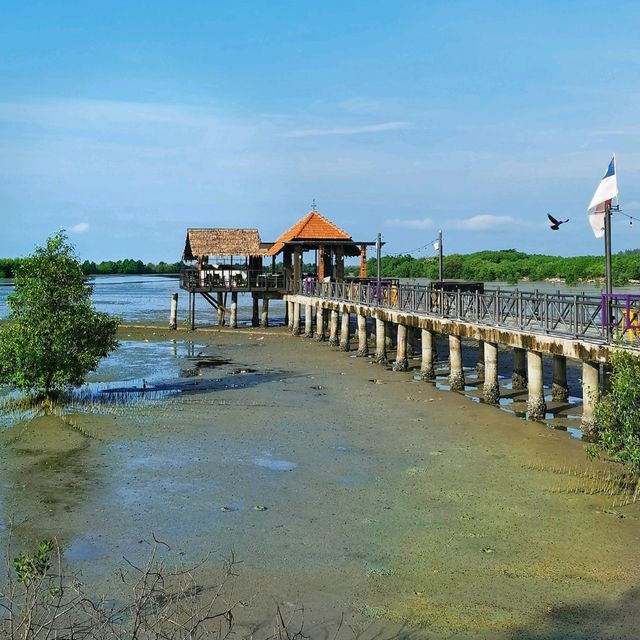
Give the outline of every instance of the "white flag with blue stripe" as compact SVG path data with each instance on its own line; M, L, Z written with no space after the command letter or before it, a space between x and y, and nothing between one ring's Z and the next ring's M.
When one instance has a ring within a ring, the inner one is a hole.
M597 188L588 208L589 221L596 238L604 237L605 211L606 206L611 204L612 199L618 196L618 192L615 157L615 154L610 162L606 172Z

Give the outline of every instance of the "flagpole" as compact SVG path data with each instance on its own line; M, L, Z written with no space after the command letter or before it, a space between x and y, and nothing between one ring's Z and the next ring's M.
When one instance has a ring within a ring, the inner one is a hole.
M612 263L611 240L611 204L605 204L604 227L605 257L605 292L608 296L612 294Z
M442 232L440 229L438 237L438 255L439 263L438 261L439 269L439 282L442 283L443 281L443 247Z

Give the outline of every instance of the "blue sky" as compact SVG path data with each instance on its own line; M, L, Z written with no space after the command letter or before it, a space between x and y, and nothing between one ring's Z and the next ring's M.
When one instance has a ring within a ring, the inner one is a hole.
M626 213L640 217L640 6L637 2L358 2L153 2L104 2L5 2L0 25L0 256L24 255L60 227L66 228L81 257L98 260L131 257L154 261L179 259L187 226L258 227L264 240L271 240L305 214L315 198L318 210L361 241L382 232L388 254L422 248L443 229L445 252L508 248L560 255L601 254L603 242L594 238L586 219L587 205L614 151L617 155L621 202ZM640 225L618 215L614 222L614 251L640 247ZM547 229L545 211L571 221L556 233Z

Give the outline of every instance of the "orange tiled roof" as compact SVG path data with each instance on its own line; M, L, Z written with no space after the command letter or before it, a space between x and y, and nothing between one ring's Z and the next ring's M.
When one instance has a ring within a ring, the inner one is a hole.
M338 240L353 241L350 235L316 211L311 211L303 218L282 234L274 243L267 255L276 255L282 250L286 242L297 240Z

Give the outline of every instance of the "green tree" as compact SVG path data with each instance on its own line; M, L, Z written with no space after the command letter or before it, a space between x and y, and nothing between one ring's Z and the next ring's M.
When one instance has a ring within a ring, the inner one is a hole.
M630 466L634 472L640 472L640 357L625 350L619 350L612 354L611 361L612 370L610 380L610 391L596 402L594 418L597 430L596 434L597 442L611 457L615 461Z
M35 398L55 399L64 390L82 385L87 373L95 369L102 358L117 347L116 334L118 319L107 314L95 312L91 302L92 287L86 283L82 267L62 230L49 238L45 246L36 248L32 256L25 259L17 266L14 284L16 292L7 299L10 310L9 322L0 329L0 384L9 384Z

